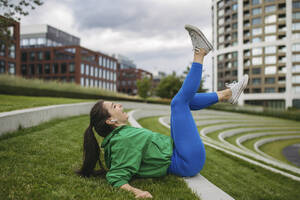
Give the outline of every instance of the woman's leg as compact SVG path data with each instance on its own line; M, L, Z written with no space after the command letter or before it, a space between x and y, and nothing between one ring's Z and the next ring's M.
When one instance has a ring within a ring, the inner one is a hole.
M207 54L202 48L199 52L195 52L194 59L191 69L186 78L181 88L172 100L171 105L171 136L174 142L173 154L171 159L172 161L168 171L171 173L181 176L191 176L195 175L203 168L205 160L205 151L204 146L198 132L197 127L192 116L190 109L190 103L193 99L197 91L201 81L203 57ZM210 101L204 102L209 99L205 99L200 101L204 104L210 103ZM218 98L214 95L214 101Z

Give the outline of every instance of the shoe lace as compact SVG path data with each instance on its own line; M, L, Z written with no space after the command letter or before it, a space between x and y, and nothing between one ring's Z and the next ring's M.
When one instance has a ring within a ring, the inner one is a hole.
M231 88L238 83L235 81L231 82L233 83L225 83L225 85L227 88Z

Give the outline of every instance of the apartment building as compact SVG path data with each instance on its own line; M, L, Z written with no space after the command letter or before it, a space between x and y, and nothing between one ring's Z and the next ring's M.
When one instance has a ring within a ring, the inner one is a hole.
M213 90L215 91L223 89L226 82L238 81L245 74L249 74L249 81L248 86L239 100L240 105L246 104L259 105L276 108L300 107L300 0L212 0L213 43L215 50L213 53Z

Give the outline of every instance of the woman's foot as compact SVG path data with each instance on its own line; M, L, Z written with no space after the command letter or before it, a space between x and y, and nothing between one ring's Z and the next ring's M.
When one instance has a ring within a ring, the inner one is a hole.
M213 48L213 47L209 41L208 41L204 35L197 27L190 25L185 25L185 29L188 31L192 41L193 49L196 53L197 49L205 49L205 50L208 54Z
M239 82L237 82L235 81L229 84L225 84L227 88L229 88L231 90L232 94L228 101L228 102L232 104L236 104L238 101L238 99L243 91L246 87L248 83L248 80L249 78L247 74L245 74Z

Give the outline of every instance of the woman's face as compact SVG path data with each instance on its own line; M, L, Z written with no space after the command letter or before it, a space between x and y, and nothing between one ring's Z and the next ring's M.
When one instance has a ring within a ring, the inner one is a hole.
M103 103L103 107L109 112L110 116L106 122L108 124L114 125L117 126L123 125L127 123L128 119L128 114L125 112L123 112L123 106L120 104L115 103L107 101L104 101Z

